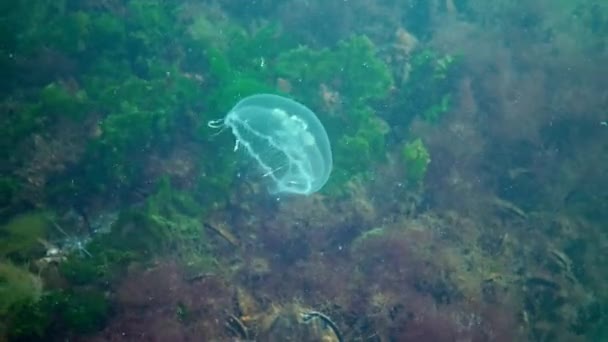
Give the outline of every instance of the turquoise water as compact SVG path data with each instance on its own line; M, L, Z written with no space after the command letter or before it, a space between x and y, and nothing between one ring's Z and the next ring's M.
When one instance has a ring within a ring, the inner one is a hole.
M91 341L124 340L185 341L600 341L608 339L606 275L608 210L608 117L607 106L608 6L599 0L559 1L394 0L120 1L21 0L0 6L0 341ZM274 94L303 104L317 120L292 108L282 110L299 118L278 123L281 111L269 116L231 111L238 102L254 94ZM236 142L254 137L230 134L232 127L208 127L208 123L231 114L234 127L249 119L257 130L289 145L253 143L251 150Z

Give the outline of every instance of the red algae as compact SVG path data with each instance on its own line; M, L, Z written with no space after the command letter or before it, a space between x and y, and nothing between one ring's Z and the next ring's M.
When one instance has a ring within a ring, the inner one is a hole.
M182 268L174 262L156 264L152 269L132 271L118 286L114 305L119 308L110 323L93 341L98 340L112 341L117 340L185 341L194 340L213 340L225 335L224 321L226 311L231 309L232 292L225 282L212 275L198 279L188 280Z

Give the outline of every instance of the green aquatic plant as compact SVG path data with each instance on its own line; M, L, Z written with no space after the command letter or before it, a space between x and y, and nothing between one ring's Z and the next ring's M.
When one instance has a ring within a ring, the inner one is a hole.
M24 301L35 301L39 299L42 294L42 280L38 277L25 269L7 261L0 261L0 317L4 317L9 313L9 309L16 303Z
M59 117L66 117L72 119L81 119L87 116L90 106L86 92L82 89L72 91L68 90L66 85L54 82L44 87L41 92L39 97L39 101L34 110L40 112L40 116L45 115L50 118Z
M452 55L438 55L434 50L426 49L414 53L409 62L409 72L405 75L401 75L398 81L396 100L392 105L388 119L389 123L406 128L414 118L419 117L430 122L436 122L451 109L453 92L453 85L458 68L459 58Z
M339 191L343 184L358 174L366 174L373 162L384 157L385 151L384 137L389 129L375 113L374 103L386 97L392 84L392 79L388 67L377 55L376 48L366 36L354 36L349 39L339 42L335 48L317 50L306 47L301 47L282 53L276 60L277 75L290 81L296 98L307 100L315 111L319 113L319 117L328 131L330 138L335 142L335 171L328 185L328 191ZM327 96L336 96L337 103L328 103Z
M192 193L197 202L202 204L205 209L216 208L224 203L230 194L230 190L234 182L238 164L231 149L234 143L228 136L216 136L214 143L218 145L209 145L219 154L214 156L203 157L197 160L197 168L199 171L194 182ZM199 128L199 138L202 144L207 144L209 136L208 127L203 128Z
M90 19L90 24L88 28L88 33L87 50L92 51L103 51L107 54L113 55L117 57L124 51L127 37L127 28L124 21L121 17L105 12L89 13Z
M144 62L145 55L155 56L159 51L166 51L175 37L180 37L183 35L184 25L180 23L177 17L178 12L177 3L165 1L131 0L125 3L125 8L127 19L129 44L134 50L139 52L137 62Z
M218 86L208 95L208 101L213 111L228 112L234 103L245 97L259 93L276 93L275 78L275 61L282 52L287 51L293 47L294 43L286 38L286 34L276 25L267 25L249 34L232 26L230 36L231 46L219 47L212 43L199 43L206 52L204 56L207 61L210 81Z
M320 95L320 87L324 85L337 92L349 109L359 109L370 105L371 101L383 99L387 95L392 83L389 67L378 57L375 45L365 36L352 36L351 38L339 42L335 48L317 50L303 46L280 54L276 62L277 75L286 78L293 82L294 93L303 98L315 99L318 107L323 106L323 99ZM347 113L349 118L357 119L357 113ZM364 117L368 113L362 113Z
M421 139L416 139L405 144L402 150L402 157L406 170L406 176L409 184L414 185L421 185L427 172L428 166L431 161L429 152Z
M386 65L377 57L375 47L365 36L355 36L330 49L295 48L294 42L278 25L268 24L250 33L228 20L216 20L212 14L193 16L186 12L190 7L164 2L132 0L125 3L121 11L90 11L85 7L56 5L37 5L31 15L38 18L47 18L49 13L57 13L50 24L48 32L28 32L24 37L34 52L38 43L52 36L53 46L78 67L81 72L72 83L48 82L41 90L41 101L27 106L22 136L32 132L33 127L41 128L39 116L64 115L78 119L94 115L99 117L97 127L93 127L85 154L66 177L54 177L48 186L53 192L53 198L62 197L62 193L117 195L121 198L142 184L143 175L150 166L148 160L150 154L161 155L168 153L178 137L183 141L185 137L203 144L206 151L227 149L220 142L202 137L209 134L199 126L210 113L227 112L232 104L248 95L261 92L276 92L277 78L287 78L294 86L294 96L321 109L324 105L319 90L324 84L341 95L347 107L335 112L326 109L323 121L346 153L337 163L350 166L342 168L341 184L356 172L363 172L374 157L384 155L373 149L384 150L383 137L385 132L370 105L385 96L392 82ZM209 203L216 203L228 190L235 167L227 158L218 163L204 157L197 165L201 175L196 182ZM213 33L219 24L222 34L231 39L218 39ZM297 83L297 79L305 79L313 88ZM202 113L200 121L193 113ZM344 160L352 156L359 161ZM76 37L70 42L64 37ZM219 171L222 175L209 173ZM199 127L193 131L187 128Z
M88 289L80 289L76 290L51 290L36 300L26 300L18 302L12 305L7 325L8 337L12 340L47 340L53 336L68 334L85 334L99 330L104 324L110 312L110 305L105 295L100 291Z
M145 263L156 257L171 254L190 268L199 270L212 267L214 262L207 246L202 224L200 220L205 208L189 194L174 188L166 177L159 182L155 193L148 198L141 206L122 211L117 221L112 224L110 232L97 235L86 245L88 254L72 253L65 262L60 265L61 274L73 285L100 285L119 277L130 263L137 261Z
M447 79L456 60L454 56L448 54L441 57L435 58L434 63L434 70L432 77L438 80L443 80ZM422 56L426 59L435 57L429 52L426 52L428 53Z
M30 212L15 217L0 227L0 258L8 258L17 261L27 261L37 256L44 253L44 246L38 241L45 238L49 232L50 228L49 213L41 212Z
M155 232L161 247L157 251L152 251L160 254L170 252L175 256L191 271L199 272L212 268L215 262L208 246L201 221L205 209L190 194L176 189L172 186L169 180L165 178L159 182L157 193L147 201L143 214L151 230Z
M121 211L118 218L111 226L109 232L95 235L86 245L87 253L72 253L59 267L60 272L72 285L85 286L95 285L100 286L121 276L132 262L148 262L155 257L165 255L170 252L174 256L179 256L184 263L198 266L211 264L211 258L207 252L199 216L203 211L203 207L190 195L173 188L167 178L163 178L157 186L156 191L140 206Z
M435 122L439 120L441 116L449 111L451 107L451 94L444 94L439 102L430 106L423 112L422 117L426 120L431 122Z
M20 182L14 177L0 176L0 221L4 222L5 215L11 212L11 208L15 203L15 198L17 195L21 186Z
M38 90L32 91L33 95L16 104L9 100L3 105L7 107L2 114L4 116L0 121L3 125L0 129L0 146L2 150L1 154L7 154L6 160L15 155L7 155L17 148L19 144L35 133L43 132L51 127L55 127L63 121L80 122L90 114L91 104L85 91L77 88L72 89L65 83L56 81L48 84Z
M17 341L20 340L43 340L51 324L53 316L46 307L48 305L42 305L42 300L25 300L16 303L11 306L10 314L7 318L6 326L4 330L4 334L8 339Z
M47 1L32 3L29 13L26 6L11 6L5 13L9 22L20 15L27 21L36 22L35 17L46 23L44 31L39 24L23 27L13 53L26 59L39 53L65 62L67 68L78 68L78 74L72 74L71 69L67 70L64 81L46 80L41 87L39 98L27 99L18 105L19 114L7 122L6 130L0 139L4 152L14 149L16 143L34 132L57 124L57 117L62 116L80 120L94 116L99 125L93 128L90 142L82 159L66 177L55 177L49 187L57 192L106 194L113 190L120 195L138 185L137 181L146 167L146 152L169 146L173 137L178 134L175 123L181 120L202 103L200 82L181 71L179 64L180 57L169 57L169 50L184 41L186 24L177 19L177 4L168 2L132 0L124 3L119 12L106 9L90 10L87 6L67 5L62 1L53 3ZM48 50L39 51L44 45ZM70 183L63 186L57 182Z
M384 122L379 118L374 116L370 109L370 111L367 116L366 121L363 121L358 131L353 134L346 134L341 136L335 145L335 162L336 166L331 179L329 183L330 191L338 191L344 184L357 175L367 176L373 162L380 160L384 157L385 149L385 136L388 132L388 128Z
M53 310L55 314L59 311L63 322L69 331L77 333L87 333L96 331L103 326L108 315L110 306L106 297L103 292L99 291L85 290L80 291L66 292L60 292L55 295L55 305L60 307Z
M99 122L100 135L90 142L83 165L85 178L81 179L81 187L91 189L91 185L97 186L96 192L105 192L109 190L128 190L137 185L147 164L148 151L166 152L179 132L178 121L186 119L189 111L200 103L198 95L200 88L195 81L176 72L168 84L166 76L144 79L132 76L119 83L98 85L99 91L96 100L100 107L111 113Z
M342 141L344 150L353 151L346 143L349 138L341 139L341 128L347 126L350 139L373 139L357 146L367 149L357 155L373 157L384 153L371 153L371 148L384 146L378 142L383 135L377 128L375 114L369 105L385 95L391 83L390 75L385 64L377 57L374 46L366 37L356 36L330 49L295 48L295 43L280 27L271 23L249 32L232 22L191 6L159 1L130 0L121 7L121 11L90 11L85 7L44 4L36 6L30 16L46 19L51 12L59 14L50 22L48 32L36 31L23 36L33 51L47 37L54 37L52 48L60 52L79 68L80 73L69 87L57 81L46 82L41 92L42 104L28 105L22 136L32 131L32 127L42 127L36 118L38 113L69 116L81 119L89 115L98 116L98 126L93 128L84 156L66 177L54 177L49 187L53 192L53 198L62 197L62 193L112 194L121 198L142 184L142 176L150 166L148 162L149 154L162 155L169 153L177 138L183 141L188 138L202 144L205 151L228 152L229 147L223 147L221 139L212 140L200 124L211 113L227 112L234 103L251 94L263 92L277 93L276 78L288 78L294 86L294 96L321 108L322 102L318 92L321 85L326 84L343 96L349 106L343 110L349 116L325 116L324 123L329 123L330 131L340 132L337 141ZM200 176L196 181L199 191L208 203L218 203L229 189L235 166L225 157L219 162L204 157L197 165ZM315 68L305 79L315 85L311 88L301 86L295 80L306 72L309 64ZM339 178L349 179L351 171L365 169L370 160L359 158L359 164ZM314 90L314 97L306 98L310 89ZM192 114L199 112L200 120ZM65 37L75 38L67 42Z

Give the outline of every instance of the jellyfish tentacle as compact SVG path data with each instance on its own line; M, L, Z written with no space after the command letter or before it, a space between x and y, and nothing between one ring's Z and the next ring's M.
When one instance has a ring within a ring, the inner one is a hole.
M211 120L207 123L208 127L216 129L221 129L225 128L225 119L223 118L219 118L221 119Z

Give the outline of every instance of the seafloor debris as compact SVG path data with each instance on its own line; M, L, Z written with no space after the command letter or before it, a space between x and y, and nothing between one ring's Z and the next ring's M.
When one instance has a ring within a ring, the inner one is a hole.
M213 225L209 223L205 222L204 225L206 228L214 232L224 239L232 245L236 247L240 246L240 242L239 240L232 232L228 230L228 228L223 225L219 224L215 224Z
M307 308L295 302L282 305L269 304L264 311L253 297L240 287L235 293L235 308L237 314L230 313L226 319L225 326L229 333L235 337L245 340L253 339L263 341L315 341L342 342L342 336L336 323L327 315L321 312Z

